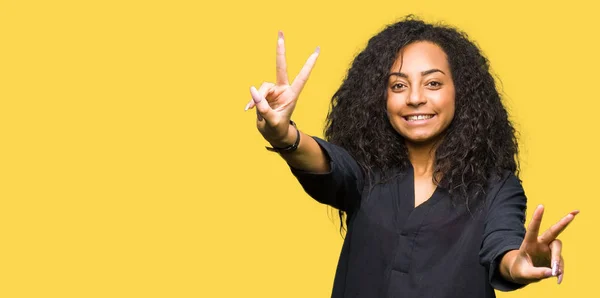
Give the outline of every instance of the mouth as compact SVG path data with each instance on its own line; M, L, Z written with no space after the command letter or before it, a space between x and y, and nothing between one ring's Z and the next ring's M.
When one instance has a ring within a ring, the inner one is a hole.
M411 122L423 120L428 120L434 117L436 115L432 114L416 114L412 115L404 116L402 117L407 121Z

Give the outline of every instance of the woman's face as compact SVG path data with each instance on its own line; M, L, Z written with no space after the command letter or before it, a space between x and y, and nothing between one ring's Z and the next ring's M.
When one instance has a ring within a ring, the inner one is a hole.
M390 71L387 90L387 112L391 123L395 130L404 137L407 143L422 144L437 140L449 126L454 116L455 108L455 90L446 54L438 45L425 41L411 43L404 47L400 52Z

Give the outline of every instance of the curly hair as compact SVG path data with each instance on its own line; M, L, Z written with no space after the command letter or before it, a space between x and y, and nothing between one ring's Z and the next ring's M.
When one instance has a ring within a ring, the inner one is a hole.
M467 207L484 193L490 178L500 176L508 170L518 176L518 144L515 130L508 118L508 113L503 105L487 60L476 45L468 37L466 33L446 25L425 23L410 14L399 22L389 25L370 39L365 49L355 57L340 87L333 96L326 120L325 139L346 149L355 159L367 176L374 172L389 173L392 169L406 170L410 165L407 149L403 138L392 126L386 113L387 81L390 70L401 49L411 43L419 41L428 41L440 46L447 56L455 87L455 116L435 150L434 182L448 191L453 202L465 203ZM340 219L345 214L340 210Z

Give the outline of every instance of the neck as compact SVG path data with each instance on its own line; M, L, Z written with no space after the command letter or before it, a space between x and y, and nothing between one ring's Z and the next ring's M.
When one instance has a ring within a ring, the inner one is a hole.
M433 173L435 158L435 152L436 146L433 144L421 144L407 143L408 155L410 161L413 167L415 177L432 177Z

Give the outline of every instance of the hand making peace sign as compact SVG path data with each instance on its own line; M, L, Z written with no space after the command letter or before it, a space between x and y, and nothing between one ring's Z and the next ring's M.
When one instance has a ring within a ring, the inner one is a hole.
M276 54L276 84L264 82L258 90L253 86L250 90L252 99L246 106L246 110L256 107L257 111L257 125L258 129L265 139L272 144L281 144L288 134L291 116L295 107L299 95L307 81L319 54L319 48L310 56L298 75L290 85L288 79L283 32L279 32Z
M553 276L558 276L558 283L561 284L564 274L564 261L561 255L562 247L562 242L557 237L563 231L580 211L572 211L539 236L539 230L544 210L544 207L540 205L535 210L521 246L519 250L514 252L517 253L508 270L510 275L515 282L523 284L534 282Z

